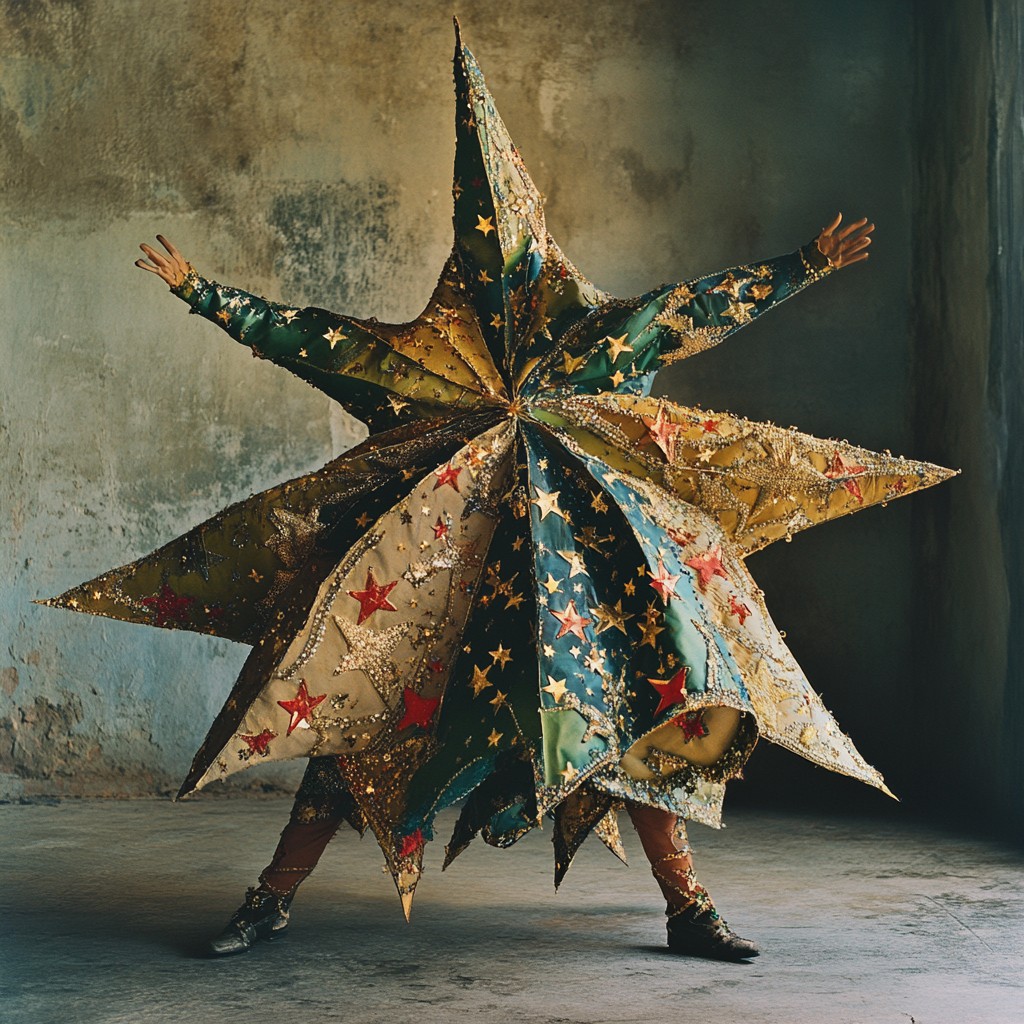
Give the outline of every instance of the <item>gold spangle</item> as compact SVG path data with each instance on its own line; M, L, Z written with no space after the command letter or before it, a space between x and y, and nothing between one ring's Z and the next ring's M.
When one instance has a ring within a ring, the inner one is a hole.
M812 725L806 725L802 730L799 737L799 742L805 747L811 747L817 739L817 729Z

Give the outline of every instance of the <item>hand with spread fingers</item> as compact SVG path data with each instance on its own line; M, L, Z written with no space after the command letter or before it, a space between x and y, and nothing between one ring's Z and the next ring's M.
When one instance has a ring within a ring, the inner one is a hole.
M181 285L189 269L188 262L173 245L164 236L157 234L157 239L167 252L170 258L162 255L145 243L139 246L152 263L152 265L141 259L136 261L135 265L140 268L156 274L173 289Z
M874 224L868 224L867 219L863 218L847 226L842 230L837 232L842 220L841 212L828 227L823 228L817 239L818 248L834 268L840 268L861 260L867 259L869 255L867 250L872 242L868 235L874 230Z

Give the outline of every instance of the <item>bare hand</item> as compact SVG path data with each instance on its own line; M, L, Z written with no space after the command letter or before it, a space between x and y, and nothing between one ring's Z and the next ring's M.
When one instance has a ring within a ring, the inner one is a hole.
M151 260L153 265L141 259L136 261L135 265L140 268L156 274L173 289L181 285L189 269L189 264L173 245L159 233L156 238L169 254L169 259L144 243L139 246L147 257Z
M842 220L841 212L830 225L823 229L816 242L821 253L826 256L834 267L840 268L861 260L867 259L869 255L867 249L871 242L868 236L874 229L874 224L868 224L865 217L835 233Z

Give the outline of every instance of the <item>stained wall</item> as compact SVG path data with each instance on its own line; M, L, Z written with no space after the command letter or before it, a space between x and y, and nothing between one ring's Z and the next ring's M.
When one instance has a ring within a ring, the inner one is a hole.
M143 5L125 0L10 0L0 8L2 450L3 665L0 669L0 763L9 792L153 793L176 786L248 650L229 643L58 612L29 604L147 552L231 501L317 466L361 437L361 428L323 396L229 341L132 265L138 242L163 232L207 275L279 299L398 321L415 315L427 298L450 244L450 176L453 153L450 3L182 2ZM547 201L549 228L581 270L600 286L622 296L790 250L810 239L834 212L869 216L879 225L872 259L819 284L716 350L666 370L655 392L915 457L964 464L971 452L942 443L942 425L921 418L921 315L911 301L920 252L920 12L908 2L594 2L559 5L523 0L497 6L466 0L457 12L506 122ZM916 497L805 533L750 560L776 618L815 685L869 759L923 807L921 751L905 741L921 695L921 658L930 641L919 609L945 606L945 591L919 587L935 560L923 544ZM807 769L788 753L758 751L736 799L853 799L853 785ZM991 480L946 484L952 499L989 511L996 499ZM243 774L240 785L288 786L294 768ZM998 587L997 553L976 586L983 604ZM983 4L958 5L981 15L980 46L987 31ZM980 252L963 256L977 272Z

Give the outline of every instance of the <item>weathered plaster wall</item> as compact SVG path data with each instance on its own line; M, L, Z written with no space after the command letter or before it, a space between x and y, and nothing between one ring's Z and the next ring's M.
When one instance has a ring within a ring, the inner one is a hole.
M2 542L6 578L0 609L7 649L0 679L0 769L21 776L10 785L48 791L140 793L171 786L181 775L245 656L241 646L38 608L29 603L138 556L234 499L316 466L352 442L358 428L323 397L230 342L131 265L137 243L162 231L209 275L274 297L390 319L414 316L430 291L450 243L450 168L453 154L450 3L180 2L141 5L127 0L7 0L0 24L2 434ZM533 0L494 5L467 0L457 10L503 115L548 202L549 227L593 281L621 295L789 250L811 238L834 211L869 215L879 226L873 259L823 283L720 348L667 371L657 392L923 458L945 454L927 431L913 432L909 289L912 251L912 3L596 2L559 5ZM756 557L752 565L798 657L844 725L900 791L921 773L901 742L914 688L912 508L914 499L835 523ZM750 773L801 794L834 784L789 756L761 755ZM278 770L261 778L284 784L295 772Z

